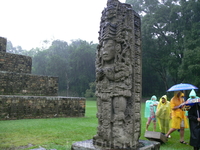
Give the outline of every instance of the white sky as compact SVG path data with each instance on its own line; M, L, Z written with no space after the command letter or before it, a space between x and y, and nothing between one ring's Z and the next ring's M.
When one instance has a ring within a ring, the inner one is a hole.
M0 21L0 36L4 37L11 41L14 46L20 46L24 49L29 50L33 48L42 46L42 41L47 40L55 40L57 39L67 41L69 44L71 40L81 39L89 42L93 41L94 43L98 43L98 34L100 22L101 14L102 10L106 7L107 0L0 0ZM125 0L119 0L120 2L125 3Z

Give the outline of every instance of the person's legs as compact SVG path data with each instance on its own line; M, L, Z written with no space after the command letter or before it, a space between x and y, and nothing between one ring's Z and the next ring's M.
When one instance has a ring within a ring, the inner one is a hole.
M184 144L188 144L188 143L184 141L184 129L185 125L184 120L181 120L180 129L180 143Z
M181 118L174 116L172 116L172 122L171 127L165 136L168 137L169 137L169 135L173 132L177 130L177 126L180 126L181 120Z
M154 120L153 123L154 127L153 125L153 131L156 131L156 120Z
M177 129L171 128L165 136L168 137L171 133L175 131Z
M151 122L151 117L149 117L146 123L146 131L148 131L148 128Z
M169 131L170 127L170 123L169 119L164 119L164 127L163 125L164 129L164 132L167 133ZM168 138L171 138L171 135L169 135Z
M180 141L184 141L184 127L181 127L180 130Z

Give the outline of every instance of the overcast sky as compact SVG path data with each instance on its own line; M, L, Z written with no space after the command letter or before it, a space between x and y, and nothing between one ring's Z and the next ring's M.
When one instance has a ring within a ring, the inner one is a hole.
M89 42L93 41L94 43L98 43L98 34L100 22L101 14L102 10L106 7L107 0L0 0L0 21L0 36L4 37L11 41L14 46L20 46L24 49L29 50L36 47L41 47L42 41L47 40L55 40L57 39L67 41L69 44L71 40L81 39ZM120 2L125 3L125 0L119 0Z

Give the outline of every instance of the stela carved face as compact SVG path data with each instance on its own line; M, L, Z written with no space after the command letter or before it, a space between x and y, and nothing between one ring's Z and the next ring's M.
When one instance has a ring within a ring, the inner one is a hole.
M107 40L109 41L105 41L103 44L103 46L101 50L102 50L102 57L104 61L109 61L114 60L115 56L115 42L112 40Z

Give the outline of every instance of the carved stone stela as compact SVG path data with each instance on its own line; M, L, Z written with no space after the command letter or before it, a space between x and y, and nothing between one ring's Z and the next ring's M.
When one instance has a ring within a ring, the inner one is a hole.
M99 43L96 54L96 86L97 106L98 110L97 115L98 121L97 134L93 138L93 145L108 148L120 148L124 149L128 148L135 149L138 147L139 143L141 121L140 114L141 84L141 66L142 68L141 59L141 24L139 15L135 12L129 4L121 3L117 0L107 0L107 7L102 12L99 35Z

